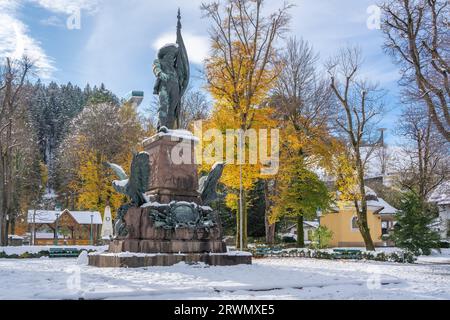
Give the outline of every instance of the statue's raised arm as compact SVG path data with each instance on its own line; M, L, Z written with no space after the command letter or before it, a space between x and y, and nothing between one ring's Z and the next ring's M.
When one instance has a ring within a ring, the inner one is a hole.
M177 42L179 50L176 64L176 68L179 80L180 92L180 98L184 95L189 83L190 72L190 68L188 56L187 52L181 32L182 25L181 24L181 14L179 8L178 13L177 36Z

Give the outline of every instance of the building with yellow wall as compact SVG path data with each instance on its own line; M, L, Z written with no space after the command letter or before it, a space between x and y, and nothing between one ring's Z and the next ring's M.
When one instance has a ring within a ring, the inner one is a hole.
M333 232L333 236L329 245L333 247L364 247L365 245L357 225L357 219L355 206L350 202L342 201L338 201L337 206L328 212L324 213L320 219L320 225L326 227ZM371 236L375 246L389 246L390 244L383 236L388 234L394 225L395 215L397 210L391 206L385 201L372 193L370 200L368 198L368 214L367 218Z

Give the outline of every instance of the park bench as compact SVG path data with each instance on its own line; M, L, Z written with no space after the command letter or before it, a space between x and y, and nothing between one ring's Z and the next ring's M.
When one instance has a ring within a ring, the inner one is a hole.
M49 253L49 257L52 258L71 257L78 257L80 253L79 250L78 250L74 248L50 248Z
M360 259L361 257L361 250L355 249L335 249L332 251L336 254L334 256L339 259Z
M253 253L255 258L271 257L275 257L284 256L284 254L285 254L281 248L277 247L272 248L268 247L257 247L254 251Z
M298 249L289 249L291 250L287 250L286 253L288 257L298 257L300 252Z
M262 258L270 255L271 251L271 249L267 247L257 247L255 251L254 252L254 256L257 258Z
M272 247L274 248L269 248L269 250L268 255L273 257L277 257L282 256L283 252L283 250L281 248L277 247Z

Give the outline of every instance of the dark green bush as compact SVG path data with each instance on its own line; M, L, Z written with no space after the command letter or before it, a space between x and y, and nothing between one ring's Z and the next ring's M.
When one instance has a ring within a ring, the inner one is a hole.
M282 242L285 243L296 243L296 239L294 237L288 236L283 236L282 238Z
M19 255L17 254L13 254L9 255L7 254L3 251L0 252L0 258L7 259L26 259L35 258L48 257L49 255L49 251L44 250L37 253L33 253L25 252Z
M439 243L439 247L442 248L450 248L450 242L446 241L440 241Z

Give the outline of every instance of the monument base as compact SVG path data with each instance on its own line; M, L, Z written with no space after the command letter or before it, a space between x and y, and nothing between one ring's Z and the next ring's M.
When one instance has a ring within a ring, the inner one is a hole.
M213 240L204 241L188 240L187 241L179 240L166 241L162 240L138 240L126 239L124 240L115 240L110 244L108 252L113 253L129 252L138 253L148 253L152 254L157 253L201 253L226 253L227 251L226 245L223 241Z
M248 253L238 252L232 252L230 253L205 253L175 254L150 254L128 253L93 253L89 254L89 265L92 266L106 268L135 268L155 266L171 266L181 262L184 262L188 264L203 263L213 266L232 266L242 264L252 264L252 255Z

